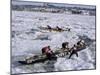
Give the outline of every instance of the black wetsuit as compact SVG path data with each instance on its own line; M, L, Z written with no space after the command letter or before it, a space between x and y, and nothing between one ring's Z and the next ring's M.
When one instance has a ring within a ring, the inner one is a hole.
M57 30L61 31L62 29L57 26Z
M62 44L62 48L65 49L66 49L66 47L67 43L65 42L63 43Z
M69 57L69 60L72 56L72 55L76 54L77 58L78 56L77 50L74 50L74 48L72 48L72 51Z
M48 27L47 25L48 29L52 29L49 25Z

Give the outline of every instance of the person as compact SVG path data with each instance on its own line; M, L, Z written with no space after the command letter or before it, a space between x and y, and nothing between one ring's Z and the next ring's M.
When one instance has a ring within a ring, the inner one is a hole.
M45 46L47 47L43 47L42 50L42 54L47 56L48 59L52 59L51 58L53 54L53 52L50 47L51 46Z
M48 30L49 29L52 29L51 26L47 25Z
M62 45L62 50L65 51L66 49L65 55L69 53L69 42L63 42Z
M70 32L70 28L66 28L66 30Z
M80 41L78 41L77 44L77 49L81 48Z
M70 31L70 28L68 28L68 31Z
M69 57L69 60L72 56L72 55L76 54L77 58L78 57L77 48L75 44L71 49L71 53Z
M59 31L63 30L57 26L56 27L58 31Z
M48 28L50 32L51 32L53 28L50 27L52 26L47 25L47 30Z
M85 46L85 44L84 40L81 39L81 40L77 42L77 48L80 48Z
M69 42L63 42L62 45L62 49L66 49L69 48Z
M80 40L80 46L83 47L85 46L85 41L84 40Z

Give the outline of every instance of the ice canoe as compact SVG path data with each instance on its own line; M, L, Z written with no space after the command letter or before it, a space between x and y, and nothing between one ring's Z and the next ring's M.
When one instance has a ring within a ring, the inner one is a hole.
M66 50L64 51L60 50L56 50L58 51L55 51L53 57L52 55L51 59L49 59L45 56L47 55L36 55L32 57L26 58L23 60L18 61L19 63L24 64L32 64L46 61L47 60L56 60L59 56L61 53L65 53L65 55L71 55L69 54L68 54ZM76 51L78 52L83 50L87 47L85 46L84 46L80 48Z

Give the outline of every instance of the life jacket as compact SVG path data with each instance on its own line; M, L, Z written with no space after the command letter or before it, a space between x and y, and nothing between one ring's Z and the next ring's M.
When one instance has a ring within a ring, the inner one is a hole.
M49 54L47 53L52 54L52 52L50 48L46 47L42 48L42 53Z
M47 28L48 26L48 29L52 29L48 24Z
M57 30L63 30L57 26L57 28L56 26Z
M79 49L80 48L85 46L85 42L84 41L80 41L78 47L79 45Z

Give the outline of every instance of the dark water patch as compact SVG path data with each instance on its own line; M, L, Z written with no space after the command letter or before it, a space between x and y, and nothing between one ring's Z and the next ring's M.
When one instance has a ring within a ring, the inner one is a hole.
M31 33L33 31L39 31L36 29L32 29L34 28L30 29Z
M37 20L41 20L41 21L49 19L46 17L39 17L40 18Z
M76 29L81 29L79 27L75 26L73 27Z
M44 38L40 38L40 40L51 40L47 37L42 37Z
M39 37L33 40L52 40L47 36L41 36Z
M95 30L95 28L90 28L90 30Z
M88 37L89 36L83 35L84 36L78 35L79 39L83 39L88 47L89 46L95 41L95 40Z
M35 32L33 31L28 31L30 32L25 32L25 34L30 35L31 34L35 34Z
M88 56L86 52L84 51L79 54L80 55L82 60L87 61L88 60ZM86 60L86 58L87 58L87 59Z
M18 61L20 60L24 60L25 56L26 55L20 55L18 56L12 56L11 61L11 62L13 66L11 67L15 67L22 66Z
M14 20L11 22L19 24L17 23L23 23L25 21L21 20Z
M21 32L19 31L11 31L11 37L14 38L17 34L17 36L21 34Z
M29 34L35 34L35 32L39 32L39 30L37 29L32 29L34 28L31 29L27 32L24 33Z
M55 70L55 69L54 65L56 61L52 60L51 61L47 61L45 64L44 68L46 71L47 72L51 72Z
M14 38L15 36L15 31L12 31L11 33L11 37Z
M18 15L15 17L23 18L25 16Z
M96 47L96 45L94 41L93 44L91 44L89 48L91 51L95 51Z
M83 27L80 29L86 30L88 28Z

